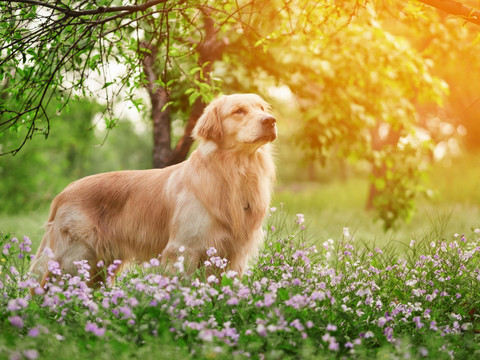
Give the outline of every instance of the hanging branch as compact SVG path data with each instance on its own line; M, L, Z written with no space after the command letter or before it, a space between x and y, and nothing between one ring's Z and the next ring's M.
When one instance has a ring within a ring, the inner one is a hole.
M138 71L146 73L155 69L143 61L141 49L129 42L131 29L145 26L145 41L170 49L168 41L172 40L179 44L187 44L190 39L184 38L180 42L174 33L167 35L167 41L160 41L162 24L168 25L172 14L184 17L183 34L192 33L191 48L180 57L191 51L198 60L198 66L202 68L201 75L197 73L191 81L208 82L212 63L221 58L227 39L216 39L220 29L229 22L235 22L259 36L248 22L242 21L241 11L253 5L253 1L240 6L232 13L227 14L222 4L215 8L205 3L190 4L186 1L148 0L143 3L124 6L96 6L96 1L20 0L0 0L0 35L3 41L0 47L0 133L10 129L20 132L25 139L10 149L0 148L0 155L15 154L37 133L49 136L51 109L47 108L52 98L59 100L58 111L64 107L72 95L98 95L85 82L95 74L99 74L112 62L123 63L127 68L124 74L107 81L105 77L102 91L108 91L113 83L119 88L138 84ZM192 103L192 109L185 130L185 135L172 151L172 161L177 161L187 153L191 144L190 133L204 106L200 98ZM161 72L165 78L167 68L176 60L172 57L163 64L164 68L155 74L160 78ZM223 23L216 23L207 15L214 12L225 18ZM114 96L107 92L107 107L111 106L120 91L115 90ZM204 22L199 25L196 19L203 14ZM198 11L192 15L192 8Z
M98 14L115 13L124 13L123 15L131 14L138 12L142 12L156 5L167 2L169 0L147 0L144 4L127 6L118 6L108 7L100 6L94 9L79 10L75 10L62 3L57 1L54 3L49 3L45 1L29 0L0 0L2 2L25 4L42 7L54 10L55 12L63 14L67 17L74 17L89 16ZM56 4L61 4L62 6L54 5Z
M480 25L480 11L474 8L469 7L464 4L457 1L449 0L417 0L423 3L436 8L445 12L452 15L459 16L463 18L467 21L475 24Z
M84 1L76 8L72 8L59 1L46 1L26 0L10 1L0 0L0 29L3 40L0 50L0 126L0 133L10 128L17 131L22 130L24 139L12 149L1 149L0 155L16 154L35 133L41 133L48 137L50 129L50 116L47 107L53 97L70 99L70 90L76 89L84 94L90 91L84 87L85 79L109 62L111 57L115 57L113 53L101 54L93 49L105 48L105 43L111 45L112 32L124 29L147 16L170 11L174 5L178 7L180 3L173 4L168 7L156 8L156 5L165 4L168 0L151 0L139 5L108 7L99 7L91 9L81 9L80 6L91 6ZM103 27L108 23L112 23L111 29L105 32Z

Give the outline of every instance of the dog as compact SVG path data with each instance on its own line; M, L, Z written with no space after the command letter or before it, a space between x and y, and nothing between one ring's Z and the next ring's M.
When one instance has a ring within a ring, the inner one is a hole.
M187 271L192 272L207 259L206 250L212 247L217 250L217 255L228 260L229 268L242 275L249 258L256 255L263 239L262 223L269 206L275 175L275 170L270 143L277 138L276 120L270 111L270 107L260 96L252 94L221 95L207 106L191 134L200 144L186 161L163 169L117 171L93 175L77 180L66 187L52 202L44 236L29 270L44 286L49 276L48 263L50 258L58 262L64 273L75 274L77 270L74 261L87 260L90 266L91 286L98 285L106 280L99 263L106 268L116 260L121 260L122 264L147 261L160 255L161 264L174 263L181 252L185 259Z

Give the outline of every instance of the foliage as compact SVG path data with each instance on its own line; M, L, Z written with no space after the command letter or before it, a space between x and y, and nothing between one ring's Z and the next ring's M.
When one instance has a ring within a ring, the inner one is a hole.
M425 191L423 180L435 141L440 140L431 133L427 142L418 127L435 119L446 92L446 84L433 74L440 66L444 52L431 49L423 54L415 42L416 33L430 33L418 28L407 39L396 35L389 23L393 19L384 9L396 8L395 19L414 17L424 28L430 24L422 23L424 8L400 1L327 1L321 6L310 0L295 2L279 0L266 2L244 1L184 1L150 0L141 4L132 1L38 2L19 1L0 1L2 13L0 35L5 39L0 64L1 93L0 112L0 134L10 129L20 133L19 142L2 148L2 152L15 152L35 133L49 134L51 113L47 105L52 98L58 101L58 112L72 98L103 95L106 129L112 129L118 120L113 108L117 101L127 101L144 115L150 112L154 128L154 167L160 167L181 161L187 156L191 143L190 133L206 102L219 92L257 92L267 95L273 86L282 86L290 91L291 96L283 102L297 104L292 122L296 141L304 150L309 161L348 159L352 163L367 163L371 170L371 193L367 206L375 210L387 229L412 216L417 198ZM451 43L463 36L445 34L445 27L432 20L432 28ZM147 88L151 103L149 108L138 89ZM436 54L432 62L430 51Z
M129 101L132 106L144 112L148 111L143 100L138 94L138 89L145 86L155 93L160 90L174 97L160 105L159 111L169 105L172 113L181 115L192 102L200 97L205 103L212 99L213 92L217 90L214 80L203 74L203 68L210 59L199 60L202 52L197 50L202 44L204 34L198 22L199 12L208 10L209 16L220 15L218 20L228 24L233 14L226 15L219 9L194 1L175 1L151 0L140 5L135 2L116 2L101 0L85 2L67 1L60 3L56 1L33 2L19 1L0 1L1 18L0 25L0 35L4 40L0 65L1 96L0 109L0 134L8 129L21 132L20 141L2 149L2 153L15 153L35 134L49 135L52 112L47 105L54 99L60 112L71 99L77 101L81 95L98 98L105 103L104 118L109 130L119 121L113 105L119 101ZM160 49L155 65L147 65L147 58ZM153 71L154 79L150 79L148 71Z
M318 249L306 240L303 214L297 214L294 222L286 218L283 209L272 209L266 231L266 244L258 259L241 280L225 267L225 262L216 256L214 249L208 249L209 260L204 266L218 270L205 274L202 270L190 279L181 274L169 277L162 274L157 258L122 274L112 286L93 290L85 286L87 263L79 262L77 275L50 280L45 291L24 272L28 265L31 249L28 237L20 240L3 236L0 274L1 306L0 326L5 330L0 337L0 349L10 357L22 356L31 359L39 357L81 358L88 354L97 358L130 357L155 358L158 351L184 358L319 358L337 358L345 356L358 359L392 357L405 358L437 357L441 359L466 358L480 351L477 332L479 328L478 312L480 229L447 241L430 236L406 242L404 255L399 256L390 248L369 248L355 242L347 228L341 241L326 240ZM49 266L54 273L59 265L51 259ZM28 288L34 288L37 295L31 296Z
M425 59L433 65L431 72L446 81L449 86L449 96L445 98L445 109L428 109L431 116L424 116L419 125L428 129L436 142L443 142L451 146L453 141L448 142L451 138L455 138L470 151L478 149L480 144L477 140L480 135L480 124L478 115L480 107L479 96L480 90L478 82L470 80L480 74L480 58L479 45L480 35L478 26L469 26L462 20L456 21L446 14L427 7L410 7L406 6L388 7L380 11L383 26L396 33L409 39L413 47L419 51ZM472 1L464 1L474 7L479 5ZM392 21L392 13L394 18L401 21ZM455 148L447 150L455 151ZM425 111L420 108L421 113Z
M0 196L3 200L0 208L0 212L13 214L38 209L50 203L54 196L58 194L67 184L81 177L95 173L120 169L143 168L148 168L150 163L151 145L141 136L134 132L130 123L125 120L119 123L117 131L111 135L108 142L100 148L99 146L104 140L105 134L100 131L94 131L92 120L101 108L98 104L84 100L76 102L71 102L68 108L59 116L55 116L51 121L54 126L52 130L53 136L49 141L37 136L27 144L23 150L14 157L0 157ZM12 132L6 132L2 138L2 145L7 146L11 143L16 143L22 135Z
M447 88L446 83L432 75L432 64L421 56L406 39L393 35L381 26L379 17L372 6L368 6L362 17L354 22L351 17L355 2L344 2L344 9L336 8L330 13L319 11L309 15L319 23L312 22L312 27L297 28L298 34L291 37L278 36L268 44L268 52L249 65L267 73L274 78L274 83L288 87L298 105L293 112L292 128L296 131L294 139L304 150L310 161L318 160L323 164L332 159L346 159L353 163L368 163L371 169L372 192L367 206L375 208L379 218L383 220L386 228L394 226L399 219L410 219L415 208L415 201L424 190L423 179L431 158L432 142L419 129L418 106L427 104L435 108L442 104ZM340 31L339 24L346 24ZM290 24L288 17L282 20Z

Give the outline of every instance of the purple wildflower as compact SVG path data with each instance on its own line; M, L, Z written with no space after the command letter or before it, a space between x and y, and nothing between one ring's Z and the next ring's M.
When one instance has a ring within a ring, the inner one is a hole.
M7 256L9 255L9 251L12 245L10 244L12 243L6 243L3 248L3 253L6 257Z
M327 331L335 331L337 330L337 326L336 325L328 324L326 328Z
M99 337L104 336L106 331L106 329L104 328L99 328L97 324L89 322L87 322L85 326L85 330L86 332L90 332Z
M291 326L298 330L299 331L303 331L305 329L303 325L301 323L299 319L295 319L290 323L290 327Z
M12 325L18 328L23 328L24 324L24 323L21 317L19 316L13 316L8 318L11 324Z
M61 271L60 266L58 262L50 259L48 262L48 270L54 275L58 275L58 276L62 274Z
M256 330L259 336L264 337L267 335L266 329L265 324L264 326L261 322L259 325L258 323Z
M296 223L300 225L303 223L304 223L305 219L304 218L304 214L298 213L300 214L296 214L297 218Z
M215 248L211 247L208 249L207 249L206 253L208 257L210 257L214 256L217 252L217 250Z
M33 349L26 349L28 350L24 350L23 353L24 357L30 360L34 360L38 358L39 354L37 350Z
M214 275L213 274L209 276L208 275L207 282L207 283L211 284L212 283L217 283L219 282L218 278Z
M28 333L28 336L31 337L37 337L40 333L40 331L38 327L33 327L35 328L30 329Z
M334 351L338 351L339 349L339 343L337 342L333 339L334 340L330 341L329 346L329 350Z
M412 319L415 324L417 328L417 329L421 329L424 325L421 321L421 318L418 316L417 316Z
M234 306L238 304L239 303L239 299L235 297L233 297L231 298L226 301L227 305Z

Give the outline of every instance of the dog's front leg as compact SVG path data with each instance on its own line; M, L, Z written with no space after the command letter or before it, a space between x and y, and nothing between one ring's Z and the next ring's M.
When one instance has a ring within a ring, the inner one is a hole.
M167 246L161 255L161 264L165 269L166 273L170 275L174 275L180 273L185 274L189 276L198 268L200 260L200 253L193 249L187 248L183 246Z

